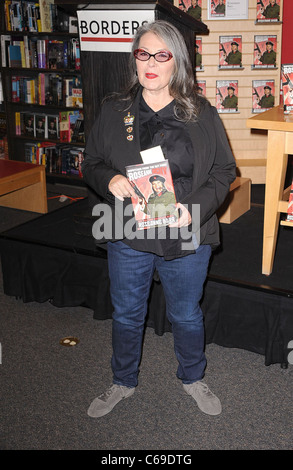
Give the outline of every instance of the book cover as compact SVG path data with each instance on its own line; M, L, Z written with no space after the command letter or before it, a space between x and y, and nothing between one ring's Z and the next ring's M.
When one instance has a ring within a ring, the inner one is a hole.
M21 112L21 125L22 135L24 135L30 137L35 137L35 114L30 112Z
M68 77L64 78L64 83L65 103L66 107L77 107L82 108L83 106L83 98L82 91L81 78L77 76L71 76L73 77Z
M289 114L293 112L293 64L282 64L281 69L281 76L282 90L283 98L284 114Z
M254 35L254 53L252 69L276 68L276 61L277 39L277 35Z
M47 134L49 139L59 140L59 116L57 115L47 115Z
M219 113L233 113L238 112L238 81L236 80L231 81L227 80L218 80L216 83L216 107Z
M67 174L78 176L80 177L81 175L81 164L83 160L83 149L75 147L69 149Z
M47 44L47 61L48 59L47 67L50 69L60 69L64 68L64 41L60 40L49 40Z
M136 196L131 198L136 221L137 229L140 230L165 226L175 222L178 216L176 205L176 199L173 185L173 181L168 160L164 160L157 163L131 165L126 167L126 175L135 192Z
M9 45L8 48L9 66L12 67L21 67L22 65L21 49L19 45Z
M61 111L59 114L59 133L60 141L63 142L71 142L72 128L74 123L75 123L79 116L79 111Z
M256 17L256 23L266 23L279 22L280 20L280 0L273 0L275 1L267 0L257 0Z
M35 114L35 137L40 139L44 139L47 138L46 131L46 126L47 128L46 122L47 118L45 114L41 113L43 114Z
M197 0L197 2L193 2L192 0L179 0L179 8L196 20L201 21L202 17L202 0Z
M202 71L204 71L204 68L202 62L202 38L198 37L196 37L195 48L195 68L197 72Z
M80 112L78 117L71 125L71 142L76 143L83 143L85 142L84 125L84 117L82 112Z
M54 0L39 0L40 16L42 32L50 32L52 31L51 12L51 5L54 4Z
M242 68L242 36L219 36L219 69L229 69Z
M198 80L200 81L196 81L196 85L197 91L198 93L204 96L206 96L206 81L204 80Z
M265 111L275 106L275 84L274 80L253 80L252 85L252 113L260 113Z
M8 54L9 47L11 44L11 36L9 35L2 34L1 37L1 53L2 67L10 66L9 65L9 52Z
M226 13L226 6L225 2L218 0L209 0L210 12L211 18L221 18L225 17Z

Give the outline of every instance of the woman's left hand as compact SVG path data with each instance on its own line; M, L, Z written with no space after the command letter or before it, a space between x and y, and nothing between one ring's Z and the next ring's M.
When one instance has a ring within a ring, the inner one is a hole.
M171 224L169 224L169 227L173 227L174 228L178 227L178 228L190 225L192 221L192 218L188 210L185 206L180 203L177 203L176 206L179 211L180 208L181 214L177 221Z

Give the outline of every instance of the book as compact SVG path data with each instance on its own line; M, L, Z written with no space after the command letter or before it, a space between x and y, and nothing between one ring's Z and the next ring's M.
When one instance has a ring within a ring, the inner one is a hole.
M277 35L254 35L254 53L252 69L276 68L277 46Z
M216 83L216 108L219 113L234 113L238 112L238 80L228 81L230 80L218 80Z
M283 99L284 114L289 114L293 112L293 64L282 64L281 69L281 85L282 89Z
M71 77L65 77L64 79L64 83L65 103L66 107L77 107L82 108L83 106L83 99L82 90L81 77L77 76L73 76Z
M219 41L219 69L233 69L242 67L242 36L238 36L220 36Z
M204 96L206 96L206 81L204 80L198 80L200 81L196 81L196 87L197 93L202 94Z
M67 60L66 47L66 41L60 40L49 40L47 44L47 68L52 69L62 69L62 68L67 65L63 62Z
M3 34L5 35L1 35L1 53L2 67L10 66L9 65L9 56L8 49L11 44L11 36L9 35L7 35Z
M17 135L21 135L21 125L20 112L15 112L15 134Z
M47 115L47 134L49 139L53 139L55 140L59 139L59 116L57 115Z
M21 122L21 134L30 137L35 137L35 114L30 112L21 112L20 116Z
M50 32L52 31L51 12L51 6L54 2L54 0L39 0L40 17L41 23L42 32Z
M174 190L172 175L170 169L168 160L164 160L156 163L152 163L132 165L126 167L126 174L129 181L135 192L135 196L131 198L136 221L136 225L138 230L148 229L152 228L165 226L176 221L178 216L176 205L176 198Z
M266 23L279 22L280 20L280 0L275 0L274 4L269 0L261 0L257 1L256 14L256 24L259 23Z
M59 114L59 137L61 142L71 142L71 137L73 130L72 131L74 124L80 115L79 111L61 111Z
M85 142L84 125L84 117L82 112L80 112L78 118L71 123L71 142L78 143L83 143Z
M35 117L35 137L40 139L44 139L47 138L47 118L46 114L42 113L43 114L37 114L36 112Z
M21 49L19 45L9 45L8 48L9 66L12 67L21 67L22 65Z
M202 38L200 37L196 37L195 48L195 67L196 71L204 71L204 68L202 62Z
M252 113L260 113L265 111L275 106L275 84L274 80L252 80Z

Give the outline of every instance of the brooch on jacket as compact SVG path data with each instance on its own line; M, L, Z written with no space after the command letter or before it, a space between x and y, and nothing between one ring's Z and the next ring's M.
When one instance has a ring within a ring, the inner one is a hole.
M135 118L132 114L131 116L129 111L127 115L127 116L124 117L124 123L126 127L126 132L128 133L127 138L128 141L132 141L133 139L133 134L132 136L133 128L133 123Z

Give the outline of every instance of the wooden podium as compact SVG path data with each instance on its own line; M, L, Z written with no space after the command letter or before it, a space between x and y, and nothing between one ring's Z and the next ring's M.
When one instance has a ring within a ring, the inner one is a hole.
M47 213L47 200L45 166L23 162L8 160L0 160L0 206L2 206L29 211L41 213Z

